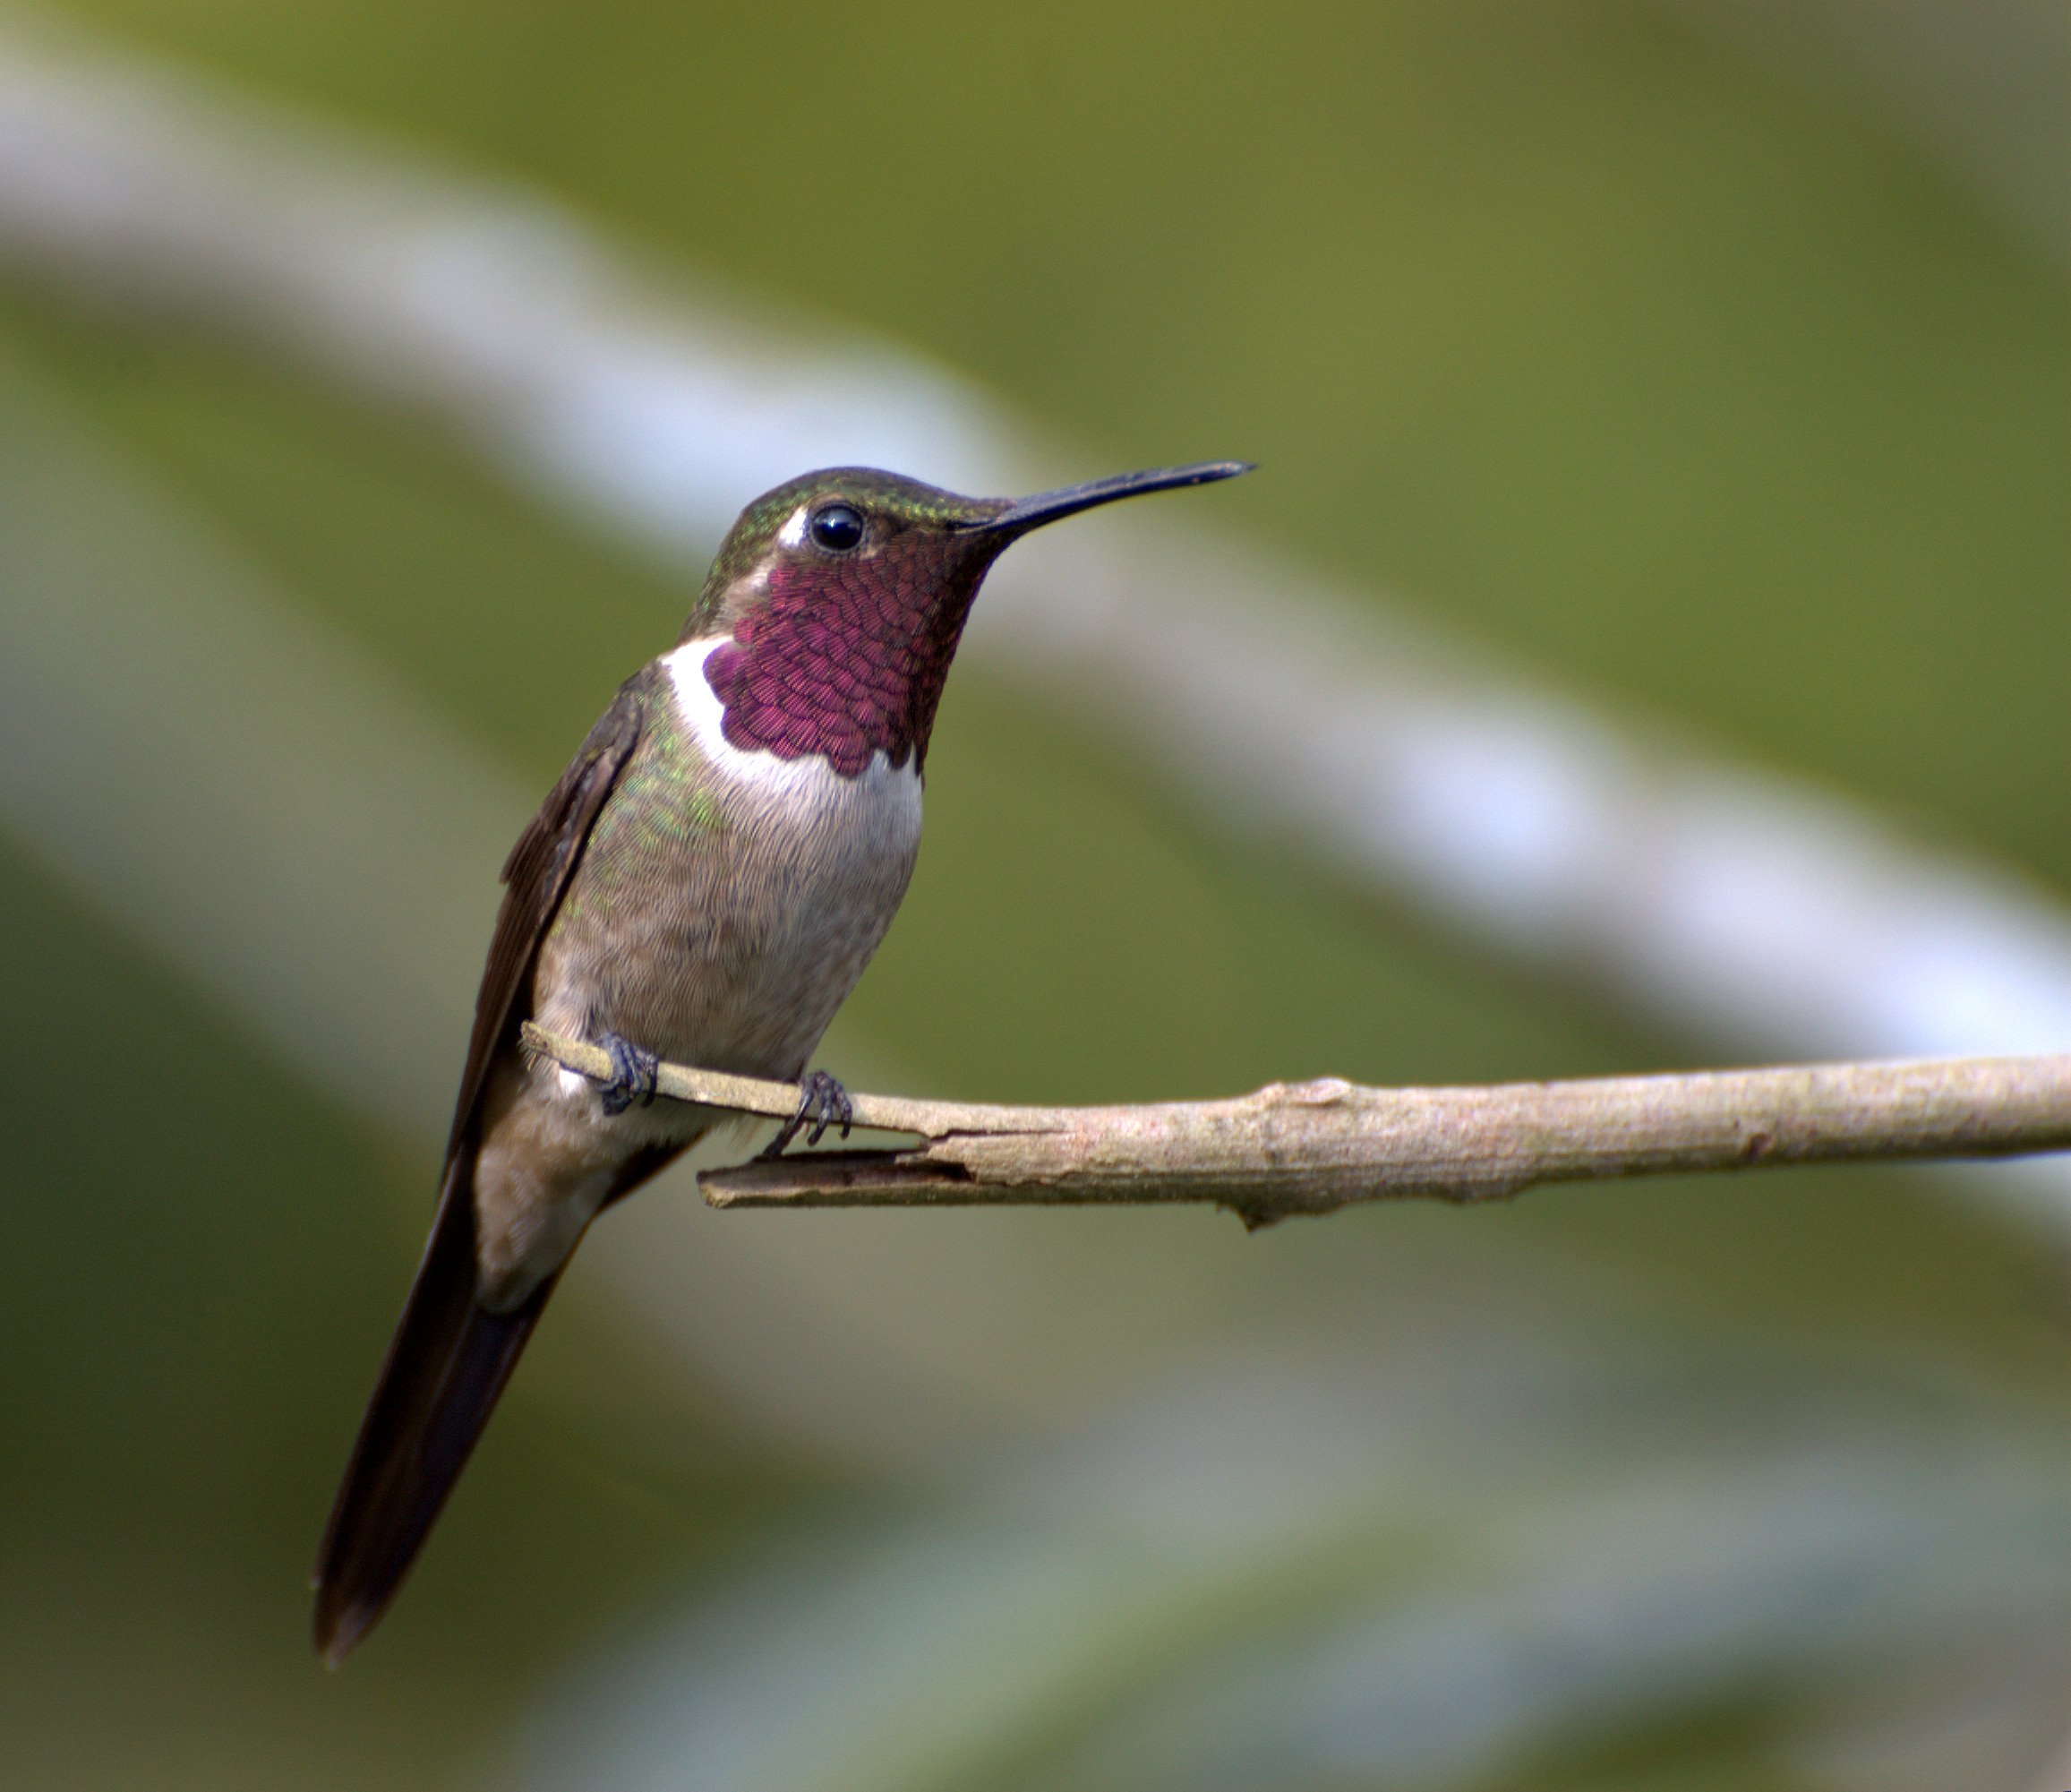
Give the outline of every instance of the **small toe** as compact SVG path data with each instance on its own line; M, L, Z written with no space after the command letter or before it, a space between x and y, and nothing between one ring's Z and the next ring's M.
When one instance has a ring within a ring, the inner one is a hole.
M852 1104L843 1086L828 1072L815 1069L800 1081L798 1109L758 1156L764 1160L780 1156L799 1133L810 1124L806 1144L816 1145L830 1127L838 1125L844 1138L848 1136L853 1119Z
M600 1041L611 1059L612 1068L612 1080L600 1085L601 1104L605 1116L615 1117L626 1111L637 1100L642 1107L652 1104L658 1086L659 1057L614 1033L606 1033Z

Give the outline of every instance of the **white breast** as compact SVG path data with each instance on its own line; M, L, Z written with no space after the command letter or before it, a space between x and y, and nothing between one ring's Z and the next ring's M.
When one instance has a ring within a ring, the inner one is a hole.
M722 707L704 675L705 662L720 640L689 642L665 657L677 712L716 775L718 802L740 834L757 844L717 902L733 919L713 913L720 933L741 945L709 962L695 981L701 989L731 992L696 1023L713 1062L760 1066L756 1074L794 1075L790 1059L809 1052L877 947L904 893L917 856L922 814L921 780L912 762L895 768L880 750L857 776L843 776L820 755L785 759L765 750L743 750L724 739Z

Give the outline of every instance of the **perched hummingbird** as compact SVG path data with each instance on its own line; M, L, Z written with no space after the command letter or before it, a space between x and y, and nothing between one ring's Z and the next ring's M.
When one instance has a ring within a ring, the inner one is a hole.
M653 1096L659 1058L761 1078L795 1081L889 927L918 853L925 751L948 667L983 576L1005 548L1034 527L1125 496L1223 479L1249 469L1244 462L1216 462L1125 475L1023 500L971 499L875 469L809 473L750 503L726 537L676 646L625 682L509 853L428 1244L367 1408L319 1554L314 1633L319 1654L335 1667L377 1620L401 1584L484 1427L564 1267L588 1225L728 1116ZM603 1086L521 1053L518 1027L525 1019L609 1050L615 1076ZM807 1123L847 1125L848 1098L832 1077L816 1071L774 1151Z

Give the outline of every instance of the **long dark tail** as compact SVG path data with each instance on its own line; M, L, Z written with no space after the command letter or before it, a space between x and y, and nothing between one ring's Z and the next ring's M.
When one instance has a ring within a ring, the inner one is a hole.
M521 1307L508 1314L489 1313L477 1304L472 1151L462 1151L449 1166L433 1230L370 1401L321 1547L316 1570L315 1647L328 1666L336 1667L381 1616L401 1586L497 1402L558 1278L550 1278Z

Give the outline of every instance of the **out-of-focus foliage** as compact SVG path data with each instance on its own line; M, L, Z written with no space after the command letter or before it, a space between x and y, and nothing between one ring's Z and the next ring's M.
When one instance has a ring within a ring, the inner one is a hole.
M1089 448L1087 469L1242 452L1266 470L1215 499L1291 556L1394 586L1575 685L1853 791L2071 885L2064 670L2071 662L2071 381L2062 275L1897 131L1724 52L1682 17L1639 7L882 9L99 0L66 10L167 53L544 187L635 242L788 306L871 325L966 368ZM909 1569L954 1574L967 1532L939 1513L944 1475L991 1474L1254 1342L1410 1381L1535 1288L1611 1370L1726 1337L1766 1359L1750 1379L1673 1369L1620 1447L1728 1407L1761 1435L1794 1377L1906 1411L1955 1453L1976 1411L2061 1451L2071 1379L2058 1265L1914 1178L1864 1173L1550 1194L1503 1213L1366 1213L1253 1241L1206 1216L737 1218L774 1262L820 1242L799 1284L882 1353L887 1433L924 1408L928 1460L854 1446L679 1354L577 1273L396 1617L336 1681L308 1665L301 1575L429 1206L424 1155L312 1097L19 851L0 856L13 1020L0 1121L10 1299L0 1329L0 1775L20 1785L433 1785L497 1770L546 1688L603 1641L855 1537L918 1526ZM1379 1081L1578 1073L1701 1056L1705 1042L1647 1037L1584 990L1532 982L1331 881L1210 837L1107 744L963 672L933 749L923 870L843 1036L917 1085L1029 1101L1202 1093L1325 1070ZM542 787L618 679L673 635L680 584L513 493L427 424L297 382L254 352L89 312L18 282L0 293L0 341L281 590L395 668L432 705ZM1553 1744L1502 1784L1657 1788L1827 1785L1779 1741L1805 1713L1790 1684L1731 1682ZM1298 1637L1315 1587L1231 1577L1110 1646L1112 1668L908 1784L1032 1785L1190 1649ZM1471 1547L1435 1521L1304 1568L1381 1582ZM1359 1320L1416 1294L1451 1322L1373 1343ZM1583 1486L1604 1412L1582 1408L1549 1456ZM780 1348L740 1311L716 1320L742 1359ZM128 1062L154 1067L147 1089L107 1085Z

